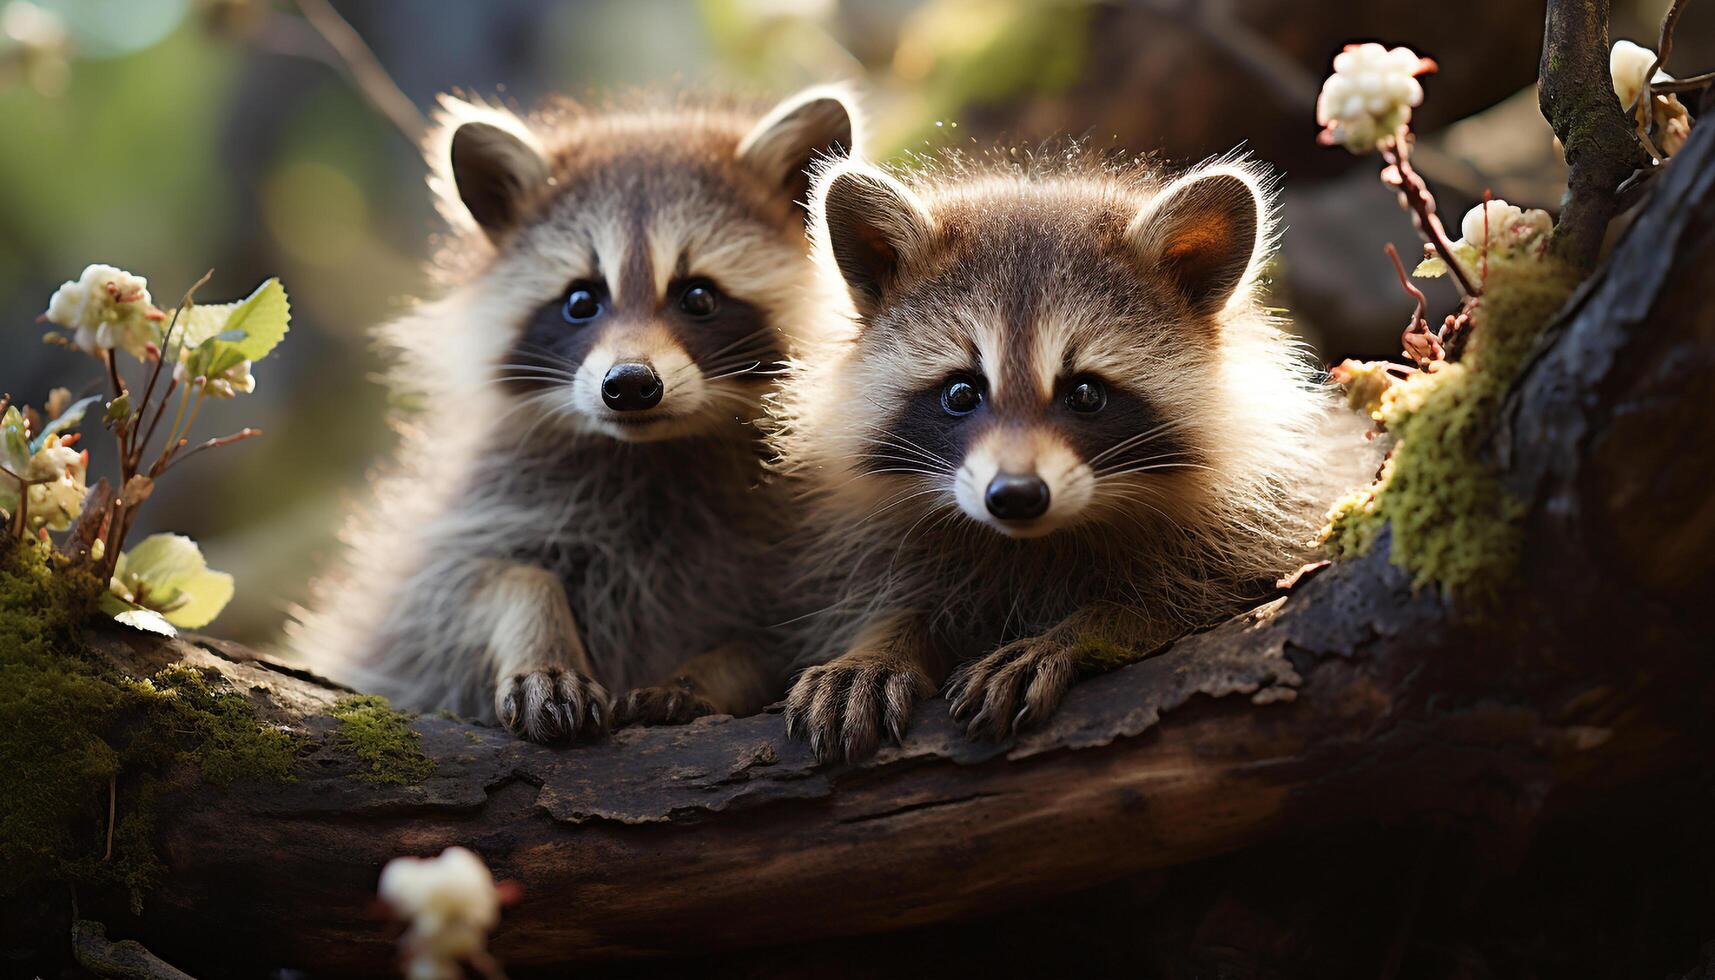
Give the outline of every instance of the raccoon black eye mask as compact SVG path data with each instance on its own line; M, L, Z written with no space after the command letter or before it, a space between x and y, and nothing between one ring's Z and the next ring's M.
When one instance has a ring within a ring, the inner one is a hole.
M825 759L858 760L903 734L918 701L945 687L952 712L974 736L998 738L1047 719L1086 664L1077 652L1093 642L1142 652L1242 605L1263 582L1301 560L1328 483L1315 439L1338 409L1252 294L1269 238L1267 181L1251 165L1215 164L1178 177L1094 166L1031 175L1010 169L896 176L849 161L820 173L812 199L819 262L848 289L857 330L796 369L782 391L779 446L786 470L804 485L809 516L797 552L806 613L794 630L802 669L787 699L787 724Z

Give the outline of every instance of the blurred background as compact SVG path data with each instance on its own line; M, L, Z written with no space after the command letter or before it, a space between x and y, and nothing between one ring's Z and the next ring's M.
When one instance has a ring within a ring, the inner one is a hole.
M863 86L875 157L1021 146L1068 133L1095 147L1158 152L1187 163L1241 146L1284 173L1286 238L1272 288L1324 359L1393 355L1410 307L1381 248L1391 240L1409 260L1420 252L1410 221L1375 179L1379 162L1315 144L1314 99L1333 55L1349 40L1406 44L1441 63L1417 117L1418 161L1452 223L1488 189L1517 205L1554 208L1563 187L1563 168L1535 101L1543 5L1525 0L878 0L562 0L302 0L0 0L0 330L0 389L38 404L52 385L95 392L96 368L80 355L40 344L36 319L56 286L98 261L148 277L156 302L168 307L208 268L215 272L199 299L239 299L270 274L282 277L293 303L292 335L259 369L256 394L205 409L199 437L257 425L265 437L187 461L156 494L138 531L179 530L201 540L212 565L237 575L238 596L210 632L265 645L333 550L341 513L390 442L366 330L428 287L422 268L437 230L417 149L359 90L323 29L336 7L410 103L425 111L442 90L497 94L525 108L551 92L596 100L614 88L721 86L772 98L809 83L845 78ZM1668 70L1684 75L1715 66L1715 3L1689 6ZM1666 0L1616 0L1613 35L1653 47ZM1433 320L1453 306L1449 291L1431 294Z

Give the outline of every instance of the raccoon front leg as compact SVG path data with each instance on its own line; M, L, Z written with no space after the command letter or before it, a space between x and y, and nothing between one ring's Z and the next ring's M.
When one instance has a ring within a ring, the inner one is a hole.
M612 710L608 692L590 676L591 670L561 583L551 572L537 567L497 562L476 596L477 620L482 624L495 683L494 701L498 720L512 733L538 742L597 737L604 731Z
M970 737L999 740L1050 716L1087 664L1080 662L1079 649L1093 640L1130 649L1147 649L1151 636L1160 632L1141 613L1112 605L1095 605L1078 611L1040 635L1018 639L957 669L947 687L952 718L964 724Z
M663 683L630 691L616 704L615 727L633 724L650 725L682 724L709 714L743 715L755 713L767 703L769 692L769 675L756 655L743 645L730 644L686 660Z
M918 616L901 614L874 621L861 632L850 650L829 663L808 668L795 680L786 702L786 720L789 735L807 738L819 760L856 762L874 753L884 732L896 743L900 742L916 703L934 693L945 673L945 665L932 640L927 624Z

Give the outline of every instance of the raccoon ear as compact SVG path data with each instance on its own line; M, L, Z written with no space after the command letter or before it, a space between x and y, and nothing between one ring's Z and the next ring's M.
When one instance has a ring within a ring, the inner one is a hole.
M547 164L536 149L515 133L488 122L465 122L452 132L448 151L450 172L459 197L470 215L492 240L498 241L520 223L530 199L547 183L549 176Z
M878 169L851 161L819 174L812 194L811 209L819 247L832 257L861 314L868 316L878 308L914 257L922 254L935 229L934 219L917 195L897 180Z
M424 142L424 154L431 170L430 182L441 215L454 227L478 226L497 244L519 224L532 200L551 179L545 153L531 128L512 111L481 99L444 94L439 97L432 124Z
M1204 170L1182 177L1167 186L1129 222L1125 236L1150 271L1166 276L1199 313L1211 315L1220 311L1244 282L1259 251L1264 210L1262 191L1256 178L1239 167Z
M838 89L816 86L783 101L767 114L738 145L739 158L782 188L794 202L805 202L812 169L819 160L846 158L853 151L856 135L856 112Z

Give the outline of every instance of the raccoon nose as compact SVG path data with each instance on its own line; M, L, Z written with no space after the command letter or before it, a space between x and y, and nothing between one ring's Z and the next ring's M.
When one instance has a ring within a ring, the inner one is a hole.
M1050 490L1046 482L1036 475L1001 473L993 478L987 488L985 495L986 506L990 513L999 519L1009 521L1029 520L1039 517L1047 511L1050 501Z
M650 364L642 362L621 362L611 367L604 377L601 389L604 402L610 408L616 411L635 411L649 409L660 403L664 388Z

